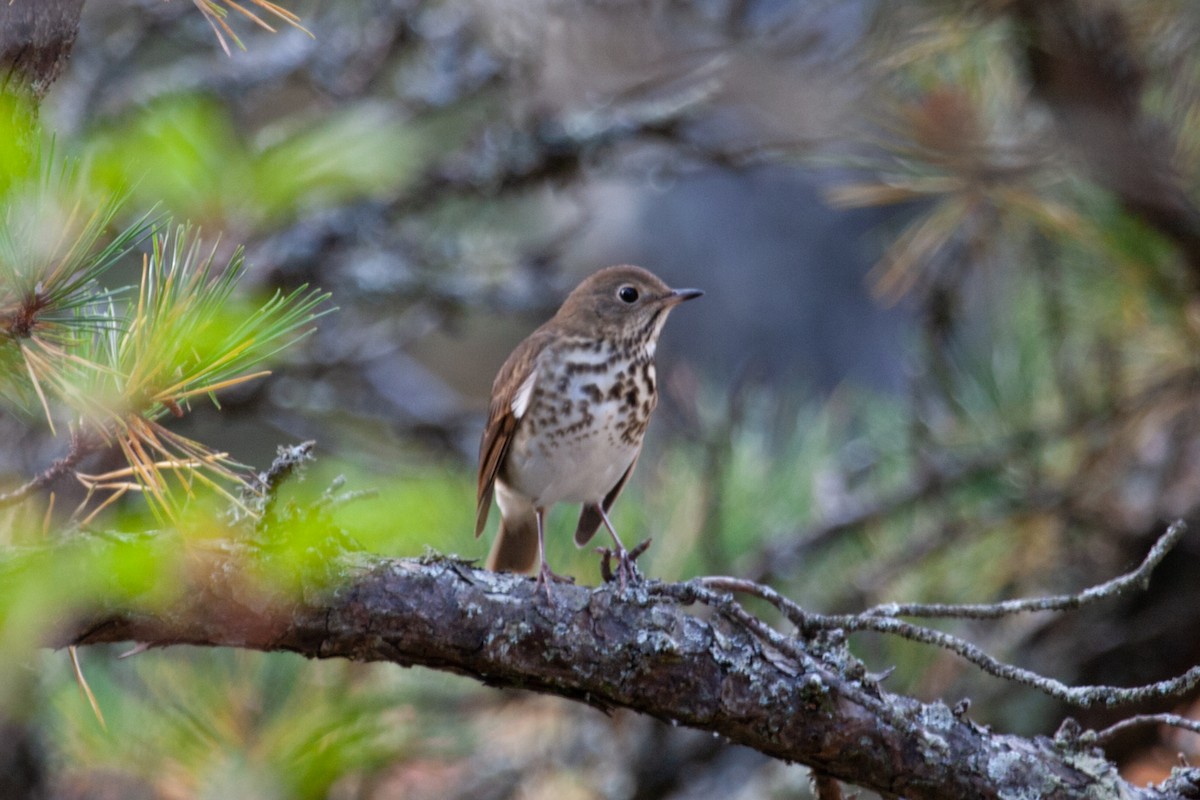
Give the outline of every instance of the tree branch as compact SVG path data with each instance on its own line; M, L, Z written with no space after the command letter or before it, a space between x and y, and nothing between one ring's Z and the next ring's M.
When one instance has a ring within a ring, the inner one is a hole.
M1074 594L1004 601L990 604L888 604L871 608L858 614L830 615L811 612L769 587L739 578L719 576L699 578L685 585L664 587L662 591L678 598L683 595L723 610L733 601L719 592L733 592L753 595L773 605L803 634L812 637L823 631L842 634L865 631L894 635L914 641L947 649L995 677L1027 685L1057 699L1085 708L1101 706L1114 707L1169 697L1179 697L1200 686L1200 666L1196 666L1179 676L1147 685L1134 687L1094 686L1069 686L1059 681L996 659L981 648L955 635L906 622L896 618L905 616L980 619L993 619L1036 611L1061 611L1074 609L1122 594L1135 586L1146 587L1153 570L1188 530L1184 520L1176 520L1158 539L1144 560L1135 570Z
M1167 530L1155 543L1140 565L1132 571L1075 594L1011 600L987 604L904 604L892 603L876 606L863 612L861 616L900 617L993 619L1020 613L1073 610L1102 600L1120 595L1134 588L1144 589L1149 584L1150 574L1187 531L1187 524L1182 520L1177 520L1170 525Z
M842 645L794 640L777 633L731 601L711 620L701 620L654 582L619 590L556 584L551 605L528 578L482 571L456 559L386 559L342 552L317 559L321 574L285 584L265 582L264 554L243 543L213 542L187 548L187 568L160 580L176 589L168 602L156 604L113 601L61 625L57 646L135 640L155 647L182 644L290 651L311 657L421 665L471 676L491 685L523 688L578 700L603 709L622 707L712 732L780 759L805 763L827 776L904 798L998 798L1036 786L1041 798L1114 797L1155 798L1195 796L1181 790L1142 789L1127 785L1098 751L1084 749L1080 740L1027 739L992 733L938 703L925 704L883 691ZM158 536L137 545L170 553L183 550L178 536ZM129 542L88 542L87 547L129 547ZM0 572L20 568L19 558L0 565Z
M11 0L0 3L0 93L28 93L39 102L66 64L77 35L83 0Z
M72 437L69 451L65 455L51 463L46 469L25 483L9 491L0 493L0 509L10 506L23 501L73 469L85 457L95 450L98 443L95 439L86 436L79 432L75 432Z

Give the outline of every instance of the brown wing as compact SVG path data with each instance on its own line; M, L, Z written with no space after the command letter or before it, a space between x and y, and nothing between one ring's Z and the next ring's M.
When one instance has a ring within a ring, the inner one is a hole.
M481 441L477 490L476 537L481 536L489 514L495 480L502 466L520 418L513 410L513 401L535 369L537 357L547 344L549 337L542 329L538 329L517 346L501 368L494 382L488 418Z
M595 534L602 522L602 518L593 505L584 505L581 510L579 521L575 534L575 542L577 547L583 547ZM632 463L603 500L603 506L605 513L609 511L636 467L638 456L635 457Z

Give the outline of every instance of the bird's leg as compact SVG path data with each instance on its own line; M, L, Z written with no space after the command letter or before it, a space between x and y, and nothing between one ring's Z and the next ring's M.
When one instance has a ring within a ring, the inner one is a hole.
M540 566L537 578L537 584L544 588L548 600L553 602L550 587L551 581L574 582L572 578L559 575L552 571L545 556L544 539L544 526L545 508L535 508L535 513L537 526L538 546Z
M649 544L649 540L638 545L632 553L625 548L601 503L595 506L603 522L613 539L615 546L615 553L617 560L617 574L622 592L629 582L637 583L643 579L635 564L636 558L643 553Z

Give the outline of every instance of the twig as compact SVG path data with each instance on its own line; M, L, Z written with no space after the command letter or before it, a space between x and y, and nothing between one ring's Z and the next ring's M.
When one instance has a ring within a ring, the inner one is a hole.
M71 470L86 456L96 448L95 440L85 437L77 431L72 435L70 448L66 455L56 460L39 474L21 486L0 495L0 508L4 508L21 502Z
M1194 667L1180 676L1139 687L1069 686L1059 681L1001 661L980 648L954 635L902 621L898 616L915 616L990 619L1038 610L1054 611L1072 609L1124 592L1133 585L1145 586L1153 569L1186 531L1186 524L1181 519L1172 524L1156 542L1140 566L1132 572L1076 594L979 605L897 604L879 606L855 615L824 615L805 611L801 606L771 588L748 580L729 577L707 577L691 582L704 589L748 594L760 598L775 607L806 637L819 631L872 632L888 634L947 649L995 677L1027 685L1057 699L1085 708L1102 705L1112 707L1183 694L1200 685L1200 667ZM703 599L709 595L697 592L697 599Z
M896 635L910 640L934 645L951 651L993 676L1026 685L1056 699L1084 708L1102 706L1110 708L1142 702L1147 700L1181 696L1200 685L1200 665L1176 677L1137 687L1119 687L1099 685L1085 686L1070 686L1052 678L1000 661L980 648L953 635L890 618L882 618L858 616L846 618L833 617L815 620L849 632L871 631Z
M1081 735L1082 742L1087 743L1103 744L1126 730L1145 725L1167 725L1184 729L1200 735L1200 720L1190 719L1177 714L1166 713L1146 714L1132 716L1098 732L1086 732Z
M288 446L281 445L277 449L277 454L268 470L257 475L257 481L263 492L269 494L274 493L281 484L292 474L313 459L312 454L316 444L316 440L309 440L296 445Z
M699 580L680 584L665 584L651 583L648 588L650 594L668 597L684 605L700 602L710 607L751 634L760 642L790 658L806 672L815 677L829 681L838 680L796 640L780 633L742 607L730 594L711 591ZM844 684L841 689L856 702L872 711L898 731L910 729L912 724L897 713L895 708L879 701L877 695L870 691ZM854 666L847 666L844 671L866 676L866 668L854 660ZM779 598L795 606L791 601L776 594Z
M309 462L313 460L312 454L316 444L315 440L309 440L295 445L278 447L276 457L269 468L255 476L254 485L245 487L243 498L247 505L256 508L261 518L267 520L276 501L278 488L287 478L301 469Z
M379 489L364 489L343 492L335 495L327 490L314 505L319 508L336 509L361 500L377 498L380 494Z
M1133 588L1146 589L1149 583L1150 574L1187 531L1187 524L1182 520L1176 520L1156 541L1142 563L1132 571L1078 593L1051 597L1011 600L988 604L881 604L862 612L860 616L983 619L993 619L1027 612L1073 610L1106 598L1115 597Z

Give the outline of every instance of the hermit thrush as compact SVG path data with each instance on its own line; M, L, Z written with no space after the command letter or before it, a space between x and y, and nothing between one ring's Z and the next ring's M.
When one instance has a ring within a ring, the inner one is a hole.
M540 557L539 582L547 586L555 576L545 558L544 525L547 509L560 502L583 504L574 540L582 548L603 523L613 537L621 581L635 574L632 560L606 514L631 475L641 449L648 420L658 401L654 360L657 341L671 308L703 293L694 289L673 290L648 270L628 265L605 268L587 278L569 295L555 315L516 347L494 380L487 424L481 441L477 504L476 537L483 533L494 490L502 521L486 565L492 570L529 571Z

